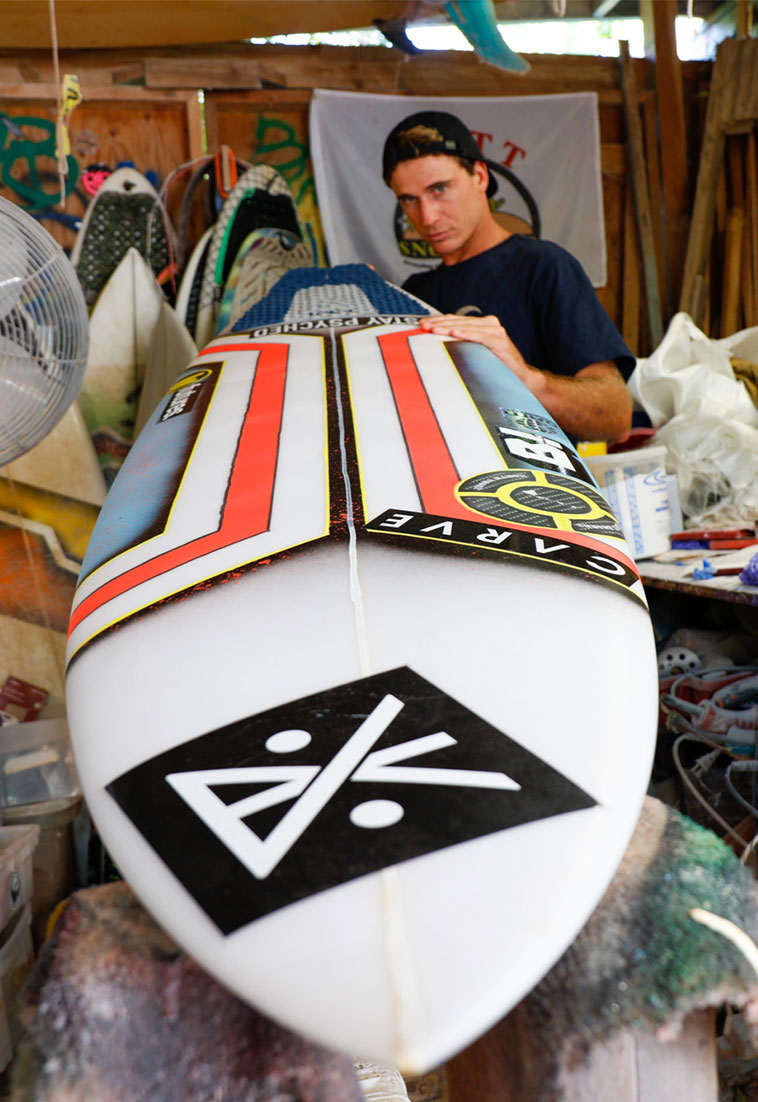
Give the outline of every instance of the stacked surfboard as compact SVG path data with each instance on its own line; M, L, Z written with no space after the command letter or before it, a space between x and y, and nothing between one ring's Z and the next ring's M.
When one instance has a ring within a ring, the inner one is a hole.
M291 271L229 332L206 345L158 404L133 446L105 503L83 564L70 624L66 697L76 760L91 813L119 868L158 920L217 978L272 1017L328 1045L417 1072L439 1063L478 1036L524 996L577 935L611 879L633 829L648 780L656 731L657 677L654 643L642 585L616 519L566 436L520 382L485 348L420 332L417 317L428 309L361 266Z
M195 247L184 273L177 297L177 309L199 348L216 333L232 326L249 306L264 296L284 271L313 264L312 251L306 243L294 198L283 176L270 165L257 165L250 168L241 176L223 204L214 224L208 228Z

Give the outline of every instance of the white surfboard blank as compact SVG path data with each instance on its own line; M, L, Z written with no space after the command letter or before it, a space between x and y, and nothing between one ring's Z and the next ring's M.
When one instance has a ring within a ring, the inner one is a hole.
M655 652L642 586L614 518L568 441L519 383L501 370L493 391L488 354L417 331L413 322L378 318L277 332L234 333L209 344L174 386L132 448L89 547L72 615L67 696L77 764L91 812L115 861L156 917L213 975L273 1017L326 1044L418 1072L440 1062L475 1038L522 997L571 942L606 888L632 831L648 779L658 711Z

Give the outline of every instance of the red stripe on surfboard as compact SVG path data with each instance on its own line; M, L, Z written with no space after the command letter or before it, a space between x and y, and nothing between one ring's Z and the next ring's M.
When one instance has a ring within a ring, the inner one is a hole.
M426 333L421 328L378 336L378 340L396 404L424 511L434 515L470 521L476 518L485 518L488 525L499 528L524 531L548 539L557 539L619 561L639 576L639 572L632 558L619 549L591 536L558 528L540 527L499 519L468 508L459 502L453 493L460 477L423 383L408 338Z
M248 351L255 350L264 346L255 344L251 342L245 343L236 343L219 345L215 344L210 345L199 352L197 357L237 351Z
M460 477L430 401L409 344L409 337L423 332L421 329L378 336L379 343L401 423L423 509L427 513L471 520L474 514L459 503L453 494Z
M247 343L244 350L260 353L231 474L219 528L136 566L104 584L81 602L71 614L69 634L88 616L108 602L140 584L192 560L265 531L269 525L281 425L288 350L288 345Z

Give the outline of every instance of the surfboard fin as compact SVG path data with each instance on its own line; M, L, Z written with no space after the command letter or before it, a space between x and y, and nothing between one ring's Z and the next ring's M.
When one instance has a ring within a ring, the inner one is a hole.
M524 74L530 70L530 64L507 45L499 31L493 0L468 0L464 3L459 0L449 0L445 5L445 11L450 19L461 31L482 60L510 72Z

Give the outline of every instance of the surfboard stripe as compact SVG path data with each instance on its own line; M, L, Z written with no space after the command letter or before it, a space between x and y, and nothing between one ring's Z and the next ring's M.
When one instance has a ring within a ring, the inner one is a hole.
M449 515L452 509L454 515L470 519L470 512L459 505L452 496L451 488L458 483L460 477L421 379L417 365L409 344L409 338L424 331L418 329L399 333L386 334L378 338L388 376L391 384L423 507L428 512Z
M247 352L256 347L249 341L242 343L229 343L221 344L215 343L199 352L197 356L202 357L208 355L220 354L238 351Z
M259 348L260 357L253 384L249 413L232 475L222 526L235 534L253 535L266 530L269 526L281 426L288 351L284 344Z
M264 531L269 521L278 446L288 348L278 345L248 345L250 351L260 353L255 377L218 530L158 555L108 581L83 601L71 615L70 634L87 617L107 602L140 584L185 563Z

